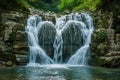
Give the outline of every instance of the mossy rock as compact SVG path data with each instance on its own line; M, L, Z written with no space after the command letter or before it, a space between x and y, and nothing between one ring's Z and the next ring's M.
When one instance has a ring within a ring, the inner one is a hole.
M100 30L102 31L99 31L96 35L98 36L96 36L98 43L102 43L106 41L107 37L107 35L106 31Z
M11 61L7 61L6 64L6 66L12 66L13 64L13 62Z

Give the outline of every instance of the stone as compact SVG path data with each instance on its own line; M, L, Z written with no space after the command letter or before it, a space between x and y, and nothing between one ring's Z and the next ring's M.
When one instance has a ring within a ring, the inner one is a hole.
M120 33L120 25L118 26L116 26L115 31L116 33Z
M12 33L12 30L5 30L4 33L5 31L4 36L4 41L8 41L10 37L10 33Z
M14 66L12 65L16 64L16 58L15 53L17 54L21 54L28 55L28 48L29 50L26 40L27 40L26 37L25 28L24 24L26 23L27 14L26 13L22 13L14 11L6 11L8 12L4 11L6 12L2 11L4 12L0 13L0 60L1 62L5 62L6 63L2 65L10 66Z
M5 43L6 42L0 41L0 49L3 51L1 52L5 51L6 46Z
M27 62L28 64L28 55L23 55L15 54L17 62L17 65L26 65Z
M120 44L120 34L116 34L116 42L119 46Z
M109 49L109 45L104 45L102 44L98 46L97 49L97 53L100 53L98 54L102 56L106 54L107 54Z
M52 24L48 22L44 23L43 23L41 28L38 33L39 43L40 45L44 45L53 44L54 42L55 37L56 33L56 31L53 24Z
M22 23L23 24L17 23L12 29L13 32L15 32L19 30L20 31L25 31L25 25Z
M29 50L28 45L26 42L21 42L17 41L13 43L13 53L16 54L26 54L27 55Z
M12 61L7 61L6 64L6 66L12 66L13 65Z
M12 53L13 52L13 48L11 47L6 47L4 50L4 52Z
M5 23L10 21L22 23L26 20L25 16L28 16L24 13L16 12L11 12L7 13L2 13L2 23L5 24ZM24 21L24 19L25 19L25 20Z
M120 56L120 51L113 51L105 55L109 57L114 56Z
M117 67L118 66L119 68L120 63L119 59L120 61L120 56L113 56L115 57L111 56L113 57L100 57L101 63L100 65L102 65L109 67ZM108 65L109 65L110 66L108 66Z
M26 42L27 38L26 33L21 31L17 31L15 34L14 36L14 34L12 35L15 42L16 41Z
M52 21L55 25L56 21L55 16L52 16L48 15L50 16L45 15L44 19L45 17L45 21Z
M96 43L91 43L90 46L91 54L92 56L96 56L98 53L97 54L98 50L97 48L98 44Z

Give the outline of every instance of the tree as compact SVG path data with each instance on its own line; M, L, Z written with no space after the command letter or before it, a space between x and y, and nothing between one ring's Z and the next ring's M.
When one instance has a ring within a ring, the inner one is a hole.
M75 6L75 1L73 0L61 0L61 4L57 7L61 10L68 9L68 10L72 11Z
M61 0L61 2L58 7L60 10L64 10L67 9L71 11L73 10L76 11L85 9L86 10L92 10L93 11L97 9L97 7L101 5L101 0Z

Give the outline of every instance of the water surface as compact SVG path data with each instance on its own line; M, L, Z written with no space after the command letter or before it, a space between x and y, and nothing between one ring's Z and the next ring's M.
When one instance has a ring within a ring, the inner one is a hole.
M0 80L120 80L120 69L109 69L96 67L84 66L80 66L76 65L74 66L66 65L68 66L60 65L43 65L45 66L34 67L36 66L32 67L12 67L4 68L0 68Z

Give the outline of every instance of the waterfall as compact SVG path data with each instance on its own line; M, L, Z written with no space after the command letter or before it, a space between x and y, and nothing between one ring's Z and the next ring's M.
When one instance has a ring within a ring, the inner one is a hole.
M55 63L62 63L63 61L62 53L63 45L62 32L61 30L65 24L65 18L67 17L62 16L64 17L58 18L56 20L56 25L55 26L56 30L56 34L53 46L54 48L54 59Z
M77 34L79 34L79 36L80 37L76 38L80 40L79 45L80 43L80 48L74 53L71 52L72 54L70 58L68 60L66 64L72 64L87 65L88 63L89 56L90 54L90 50L89 45L91 42L91 36L94 29L93 24L93 23L92 19L90 15L86 13L80 13L82 14L76 13L71 13L73 14L66 15L59 18L56 18L56 24L54 25L53 26L52 22L47 21L42 21L41 17L40 17L36 15L30 16L27 21L27 25L25 30L28 36L28 45L30 50L29 51L30 53L29 64L37 64L35 63L44 64L54 64L52 63L58 64L63 63L63 54L66 54L64 53L63 52L63 45L64 43L63 36L67 30L72 29L74 29L74 34L76 34L72 36L71 35L69 39L71 40L71 49L72 47L72 42L73 44L72 38L77 36L76 35ZM42 49L39 43L38 34L38 33L43 26L43 23L46 26L52 25L56 31L56 34L53 43L54 53L52 53L53 55L53 59L48 56L48 51L46 54L46 51ZM68 33L73 34L69 30ZM67 35L66 37L68 37Z
M38 41L38 30L42 27L40 25L42 21L41 17L40 17L36 15L34 16L30 16L27 21L27 25L25 30L28 36L28 44L30 51L29 49L30 53L29 64L27 65L34 65L35 64L36 66L36 63L45 64L49 64L53 63L53 60L48 57L43 49L39 46Z
M85 24L81 26L84 28L80 29L81 30L84 43L83 42L84 45L77 50L74 54L74 56L73 54L69 60L68 59L68 64L76 64L85 65L89 64L87 63L89 58L90 52L89 45L91 42L91 37L94 27L93 29L93 24L92 19L89 15L84 13L85 14L81 14L82 18L82 22Z

